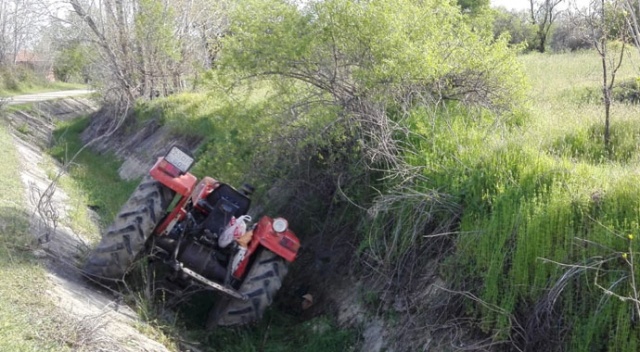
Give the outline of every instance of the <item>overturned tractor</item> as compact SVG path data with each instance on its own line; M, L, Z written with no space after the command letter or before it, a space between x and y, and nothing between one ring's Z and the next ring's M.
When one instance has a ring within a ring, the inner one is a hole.
M200 182L188 171L195 160L190 154L174 146L164 157L160 157L121 209L114 221L107 229L98 245L90 254L84 268L86 274L100 280L123 280L136 258L148 255L155 261L160 261L168 265L176 278L186 285L197 285L222 293L209 314L208 327L244 324L260 319L266 308L270 305L286 274L288 263L293 262L300 247L300 241L290 229L285 219L265 216L251 226L248 214L252 187L245 185L239 190L208 177L203 178Z

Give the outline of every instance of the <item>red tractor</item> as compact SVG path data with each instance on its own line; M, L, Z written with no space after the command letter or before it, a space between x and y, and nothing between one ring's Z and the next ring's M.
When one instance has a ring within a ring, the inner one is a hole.
M160 157L121 209L114 221L107 229L98 245L90 254L84 267L85 273L92 277L103 280L122 280L136 259L148 254L170 266L174 277L187 286L194 284L223 293L209 314L208 327L243 324L260 319L264 311L271 303L287 272L287 265L295 260L301 242L290 229L285 219L265 216L252 226L246 227L252 187L245 185L239 190L206 176L199 183L196 177L187 172L195 160L190 154L175 146L164 157Z

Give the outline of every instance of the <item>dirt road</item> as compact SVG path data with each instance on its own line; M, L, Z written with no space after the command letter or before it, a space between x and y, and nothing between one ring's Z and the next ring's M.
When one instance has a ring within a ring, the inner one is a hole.
M30 213L32 214L31 231L41 245L37 256L46 262L50 286L47 295L71 324L78 327L78 334L84 334L82 351L137 351L160 352L169 351L165 346L151 339L140 332L146 326L129 307L121 303L121 299L89 285L78 268L89 245L88 239L64 226L69 198L61 189L53 187L49 176L58 172L57 166L51 166L51 162L38 146L47 144L40 139L48 137L54 126L52 122L56 119L55 112L59 111L68 118L70 107L77 109L78 113L82 114L93 108L89 100L71 99L62 102L40 103L41 111L49 111L51 116L45 116L22 112L16 113L9 117L10 122L18 120L21 126L27 126L31 131L13 131L15 146L22 160L21 177ZM13 102L27 99L46 99L41 94L39 98L35 96L21 97ZM47 98L60 93L47 93ZM32 138L24 138L25 134ZM48 165L45 170L43 165Z
M9 98L8 105L13 105L30 103L42 101L58 99L70 97L76 97L90 94L94 91L88 90L66 90L68 91L63 91L43 93L39 93L23 95L15 96Z

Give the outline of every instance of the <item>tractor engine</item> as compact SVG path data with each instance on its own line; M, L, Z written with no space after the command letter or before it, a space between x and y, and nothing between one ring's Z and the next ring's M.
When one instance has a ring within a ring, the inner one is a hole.
M251 203L249 197L253 190L251 186L245 184L239 191L228 185L220 183L209 177L205 177L197 186L185 207L186 213L182 220L177 222L165 236L161 236L155 239L155 244L160 249L158 256L168 261L172 256L183 265L210 280L217 281L223 281L228 274L230 261L237 249L235 241L222 249L219 244L219 237L234 217L239 218L247 213Z

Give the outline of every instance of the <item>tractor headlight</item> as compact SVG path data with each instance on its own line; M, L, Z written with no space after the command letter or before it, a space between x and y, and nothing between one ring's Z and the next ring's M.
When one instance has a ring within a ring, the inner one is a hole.
M278 233L281 233L287 230L288 226L288 222L285 219L281 218L276 218L273 222L272 226L274 231Z
M165 156L165 160L177 168L183 173L186 173L192 165L194 161L194 158L179 148L174 146Z

